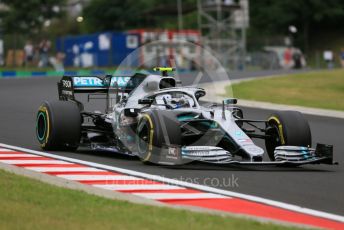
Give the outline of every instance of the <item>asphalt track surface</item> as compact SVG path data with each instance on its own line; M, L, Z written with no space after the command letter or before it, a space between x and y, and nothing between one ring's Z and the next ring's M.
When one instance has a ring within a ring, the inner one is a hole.
M210 186L218 188L257 196L341 215L344 215L344 138L343 134L344 128L344 119L339 119L306 115L311 127L313 138L313 145L318 142L334 145L335 160L339 162L339 165L330 166L326 165L311 165L294 168L268 167L219 167L200 165L192 165L180 168L175 168L143 165L139 160L111 153L80 150L76 153L68 152L50 152L59 155L124 168L171 178ZM35 150L40 150L35 137L35 118L37 109L43 100L57 100L57 92L56 83L60 78L32 78L28 79L0 79L0 143L10 144ZM250 118L265 119L273 111L248 108L243 108L245 117ZM269 75L269 71L251 75L247 74L246 77ZM243 74L232 75L233 78L242 78ZM258 145L264 147L263 141L257 141ZM192 79L183 79L183 81L189 83Z

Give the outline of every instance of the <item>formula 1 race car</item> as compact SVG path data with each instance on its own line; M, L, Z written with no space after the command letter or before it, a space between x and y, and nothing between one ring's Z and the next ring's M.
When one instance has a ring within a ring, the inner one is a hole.
M162 75L137 73L131 76L63 76L58 83L59 100L53 101L45 101L40 107L37 114L36 135L42 149L47 150L62 150L73 151L82 146L95 150L110 151L139 157L143 162L167 165L179 165L196 161L224 165L228 164L251 165L281 165L294 166L317 163L333 164L333 149L332 145L317 144L316 148L311 148L312 141L309 124L301 113L294 111L278 111L265 120L243 119L243 110L236 106L237 99L231 98L223 100L221 105L213 103L206 105L200 100L206 93L204 89L196 87L182 87L181 82L168 75L172 68L158 68L154 71L161 71ZM85 111L84 106L76 97L78 93L87 94L88 101L103 98L107 104L104 112L97 112ZM263 160L265 150L253 143L252 138L259 138L265 140L266 153L271 161Z

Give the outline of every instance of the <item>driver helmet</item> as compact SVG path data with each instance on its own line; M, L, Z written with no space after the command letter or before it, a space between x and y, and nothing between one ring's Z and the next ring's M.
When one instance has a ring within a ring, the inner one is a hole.
M190 107L189 101L186 98L182 97L180 98L171 98L168 100L166 100L169 105L174 109L182 108L186 108Z

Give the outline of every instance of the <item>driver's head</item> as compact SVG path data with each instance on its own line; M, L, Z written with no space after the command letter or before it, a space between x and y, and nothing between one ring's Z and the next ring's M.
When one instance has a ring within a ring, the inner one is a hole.
M182 97L183 98L171 98L168 102L168 103L171 107L175 109L180 108L190 107L189 104L188 100Z

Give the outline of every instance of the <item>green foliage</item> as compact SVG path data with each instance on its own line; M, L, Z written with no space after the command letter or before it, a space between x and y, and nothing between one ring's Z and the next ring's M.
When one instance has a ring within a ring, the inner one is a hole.
M8 33L33 33L37 32L41 29L43 24L46 20L61 16L62 14L61 7L65 2L65 0L2 0L1 2L6 6L0 11L1 25L3 32Z
M291 24L304 28L308 22L308 24L324 24L335 21L339 19L344 19L344 6L342 0L326 0L328 1L319 0L286 1L261 0L259 1L250 1L250 13L252 26L259 28L267 32L285 32L287 27Z
M329 29L337 29L337 22L344 20L344 5L342 0L309 0L289 1L283 0L279 1L273 0L250 0L250 14L251 18L250 20L252 29L257 31L253 34L261 35L263 31L268 36L279 34L284 35L288 35L288 25L295 25L299 31L296 36L297 42L305 48L307 49L311 35L318 33L320 29L326 28Z
M150 18L148 17L144 17L143 11L148 9L146 8L152 5L152 0L145 1L129 0L124 1L120 0L114 0L110 1L106 0L93 0L86 7L84 10L83 15L89 31L119 30L124 30L130 28L140 27L141 25L149 22Z
M92 32L110 30L114 30L118 31L139 28L158 28L163 29L167 28L176 29L178 24L177 21L177 1L173 0L174 1L144 0L128 0L124 1L120 0L92 0L84 9L83 14L88 32ZM197 28L196 0L182 0L183 10L188 9L188 11L183 14L185 28ZM190 8L196 9L193 12Z

